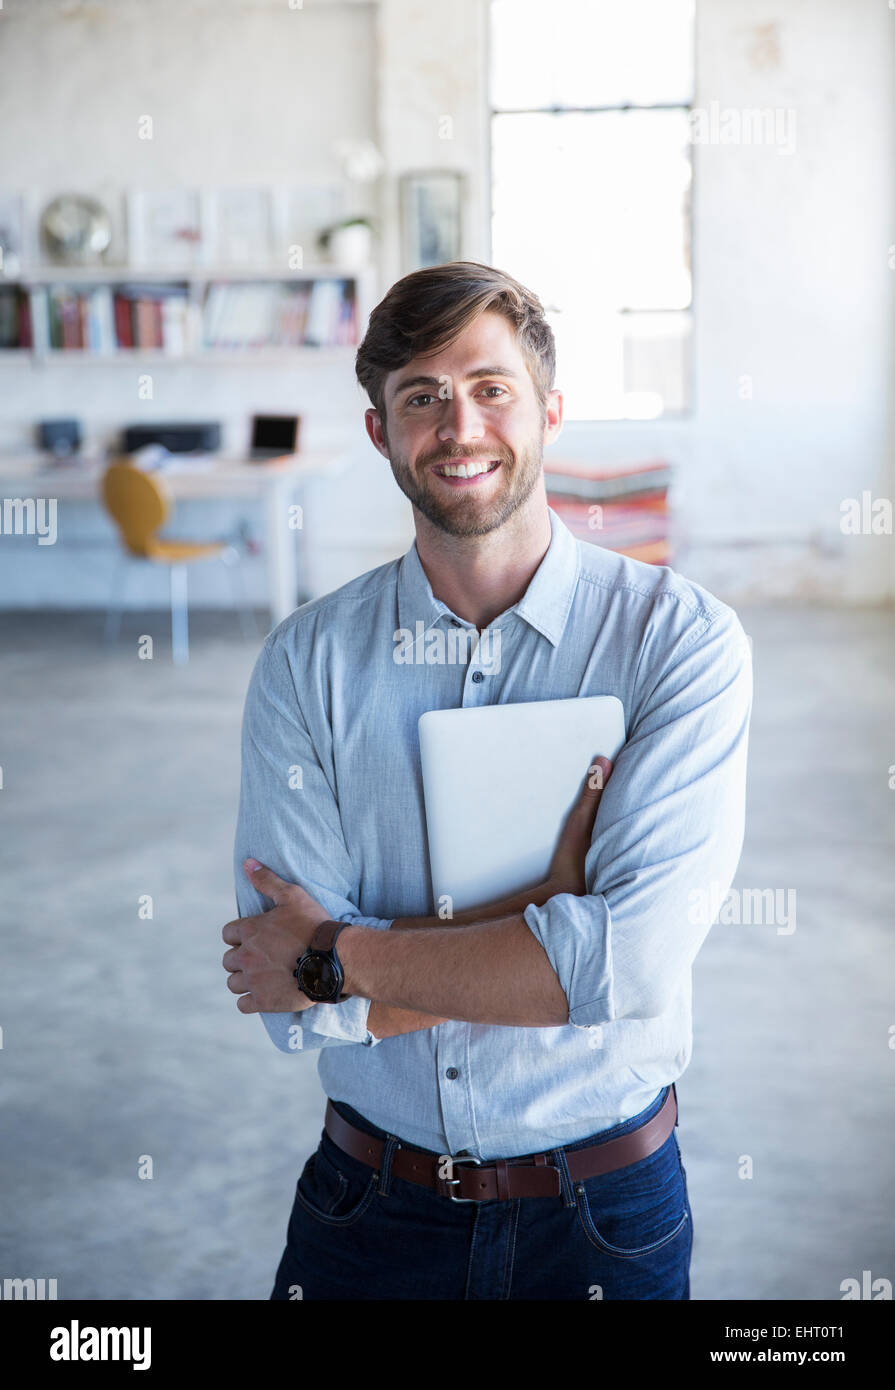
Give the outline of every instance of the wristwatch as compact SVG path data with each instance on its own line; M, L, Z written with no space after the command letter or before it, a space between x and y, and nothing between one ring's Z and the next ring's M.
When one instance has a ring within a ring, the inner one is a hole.
M298 960L294 975L297 980L299 990L314 1002L329 1003L338 1003L352 996L341 992L344 981L344 972L335 949L335 942L340 932L350 924L327 920L318 925L307 950Z

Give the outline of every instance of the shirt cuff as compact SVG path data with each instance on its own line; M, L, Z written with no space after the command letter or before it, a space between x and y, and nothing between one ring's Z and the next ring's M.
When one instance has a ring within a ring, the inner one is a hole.
M383 1040L374 1036L366 1026L371 1001L359 996L354 996L337 1004L312 1004L307 1010L291 1013L281 1012L271 1013L261 1012L261 1019L274 1045L280 1050L291 1053L313 1050L330 1045L358 1044L373 1046Z
M569 1007L569 1024L581 1028L595 1028L614 1019L614 1007L612 993L611 922L608 904L602 894L578 896L568 893L554 895L544 906L529 904L521 916L544 950L566 996Z
M382 930L388 930L395 919L382 919L354 913L343 912L333 919L347 924L364 926Z

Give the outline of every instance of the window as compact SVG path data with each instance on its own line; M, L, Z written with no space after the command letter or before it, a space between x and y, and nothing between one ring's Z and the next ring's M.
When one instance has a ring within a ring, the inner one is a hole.
M691 128L689 115L693 94L693 0L525 0L491 0L491 54L492 263L527 284L544 303L557 343L557 384L563 390L566 420L644 419L688 409L692 288L690 257Z

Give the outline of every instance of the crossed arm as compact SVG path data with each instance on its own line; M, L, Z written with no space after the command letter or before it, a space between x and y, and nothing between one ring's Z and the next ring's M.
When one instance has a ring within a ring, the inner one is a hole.
M420 1012L405 1015L411 1003L423 1005L427 1012L472 1022L520 1026L558 1026L569 1022L568 1001L544 950L527 927L520 913L495 922L467 926L462 932L445 929L393 936L351 926L339 936L344 945L340 955L346 975L346 987L374 1000L368 1026L375 1036L391 1036L393 1031L411 1031L420 1026L433 1026L430 1020L420 1025ZM382 1019L374 1011L383 1006L390 1010Z
M429 1012L408 1008L402 999L423 997L432 981L447 979L452 994L466 968L475 968L477 978L462 996L470 1009L490 1011L493 998L480 999L481 982L491 978L493 952L504 971L522 969L521 988L503 974L513 1003L525 1008L525 995L533 985L538 993L534 1014L545 1005L561 1016L548 1022L567 1022L569 1006L548 958L525 924L521 914L530 903L543 904L561 887L548 882L523 893L516 894L493 905L455 914L451 926L468 928L461 942L448 947L444 921L434 917L394 919L391 932L421 928L441 933L436 941L428 935L426 948L436 956L422 956L408 943L400 943L397 949L371 958L369 936L357 941L358 928L350 927L340 934L340 955L346 974L346 990L372 998L367 1027L377 1039L432 1027L457 1015L438 1016L434 997ZM481 926L490 922L498 929L482 934ZM464 959L458 970L456 945L460 945ZM437 975L431 973L434 963L439 967ZM529 1017L512 1022L533 1022ZM376 995L368 991L375 983ZM392 1003L384 1000L394 995Z
M660 676L632 702L628 736L600 805L596 828L576 862L579 884L548 882L510 900L456 916L450 926L437 918L364 918L353 905L357 886L334 794L309 735L291 668L282 647L267 645L252 677L244 722L242 791L237 839L237 895L240 919L226 926L228 984L242 1012L260 1012L279 1047L291 1012L310 1033L312 1045L394 1036L454 1019L514 1026L595 1026L616 1018L657 1018L669 1007L709 928L692 906L693 893L727 892L739 858L744 824L746 749L752 690L750 654L738 620L730 610L681 631ZM349 924L338 940L350 1000L339 1006L298 1003L291 968L319 921L329 917ZM300 799L270 792L299 760L305 770L305 790ZM248 852L266 865L249 879L240 869ZM281 995L264 990L278 970ZM265 896L276 904L265 913Z
M545 882L494 903L456 914L448 924L436 917L397 918L386 932L350 925L340 933L338 951L345 975L344 994L371 1000L366 1027L377 1039L432 1027L450 1019L520 1026L554 1026L568 1022L568 1003L545 952L521 917L528 905L545 903L558 892L585 892L584 862L602 792L613 768L608 759L600 757L591 765L562 832ZM274 901L275 908L260 917L227 924L222 935L234 948L223 957L230 988L252 998L257 1009L302 1009L290 974L293 964L326 914L304 889L281 879L265 866L246 868L257 888Z

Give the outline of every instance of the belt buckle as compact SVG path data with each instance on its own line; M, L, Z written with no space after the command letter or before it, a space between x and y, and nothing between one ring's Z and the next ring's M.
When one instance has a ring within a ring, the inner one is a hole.
M461 1155L456 1157L451 1156L451 1165L458 1165L467 1164L475 1166L482 1166L483 1161L472 1156ZM457 1196L451 1191L447 1194L452 1202L461 1203L472 1203L477 1202L481 1199L473 1198L464 1198ZM460 1184L460 1179L455 1177L450 1179L443 1179L446 1185L451 1186Z

